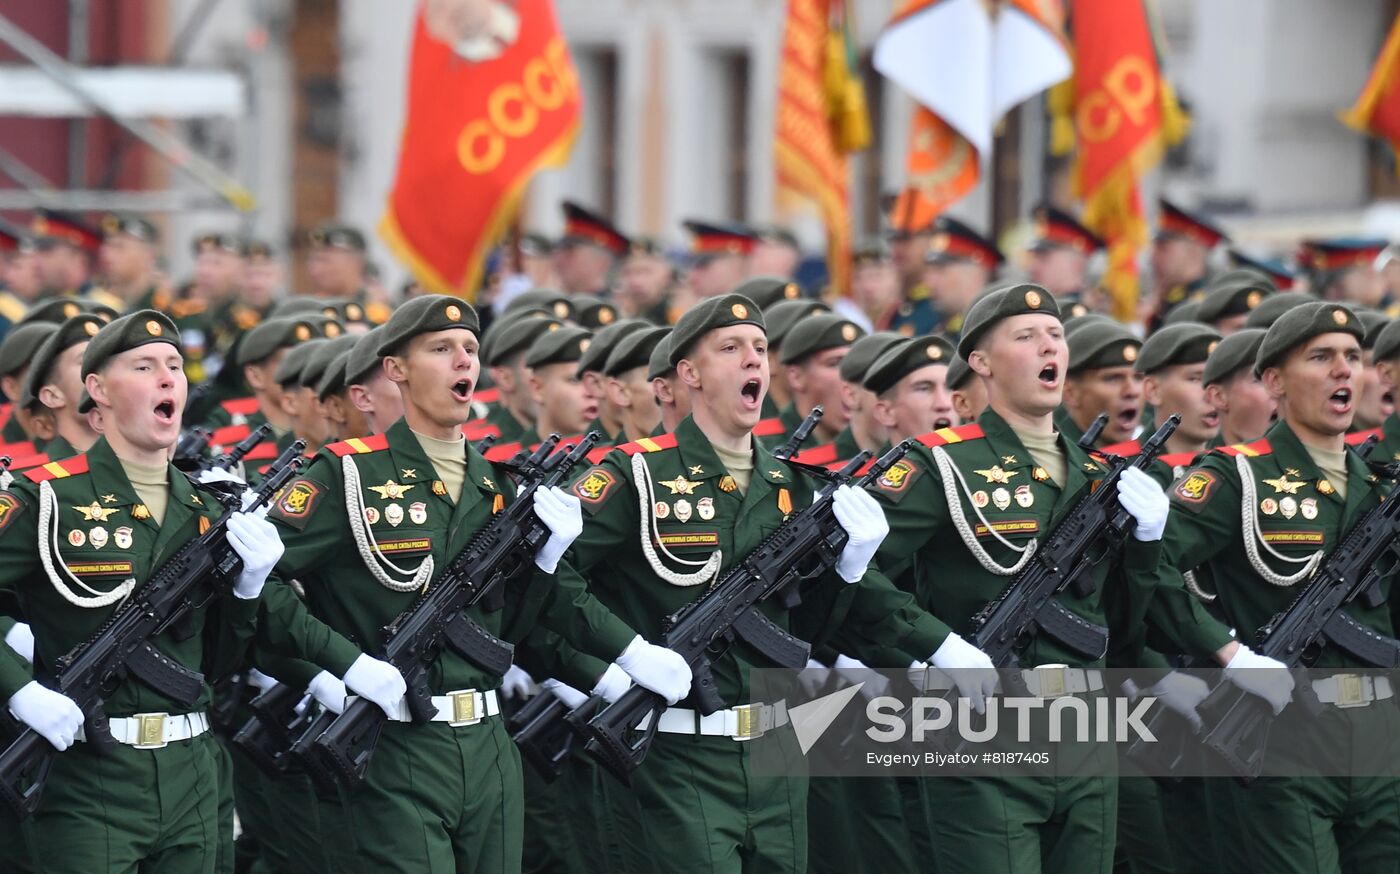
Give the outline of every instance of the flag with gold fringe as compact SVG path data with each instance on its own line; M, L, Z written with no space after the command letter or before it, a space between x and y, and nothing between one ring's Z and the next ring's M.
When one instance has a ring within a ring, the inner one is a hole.
M1074 190L1084 200L1083 223L1104 238L1108 245L1108 267L1103 283L1113 300L1115 317L1128 322L1138 317L1140 285L1135 256L1148 239L1148 225L1143 213L1138 184L1142 176L1159 163L1166 147L1182 140L1190 123L1177 103L1174 90L1163 74L1145 0L1073 0L1070 27L1075 64L1073 78L1052 91L1048 104L1052 117L1051 151L1062 154L1075 149Z
M1396 155L1398 175L1400 172L1400 16L1397 16L1362 92L1353 106L1341 115L1341 121L1356 130L1382 138L1389 142Z
M815 201L825 222L828 238L828 272L832 286L842 293L847 289L851 243L847 155L868 147L871 134L863 83L858 73L849 0L789 0L781 59L775 137L775 153L779 207L785 211L798 202Z

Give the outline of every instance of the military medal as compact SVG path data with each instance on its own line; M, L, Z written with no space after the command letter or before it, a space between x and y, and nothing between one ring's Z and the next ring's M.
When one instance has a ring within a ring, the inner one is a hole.
M365 507L363 512L366 523L372 525L377 524L380 520L380 513L378 509L374 507Z
M416 478L416 469L401 469L401 479L411 479Z
M719 482L719 488L724 492L729 493L735 491L737 488L737 484L731 475L724 475Z
M998 487L992 494L992 500L997 509L1004 510L1008 508L1011 502L1010 492L1004 488Z
M408 514L412 522L419 525L425 524L427 519L426 506L425 502L415 502L409 506Z
M693 493L695 486L699 484L688 480L683 476L678 476L674 480L668 481L659 481L659 485L667 487L672 495L688 495Z
M431 489L434 495L445 496L448 494L445 484L439 480L434 480L431 485Z
M682 523L686 522L691 518L692 512L692 506L686 499L681 499L675 502L674 509L675 518Z
M75 506L72 508L83 515L83 521L89 521L106 522L110 516L118 512L118 508L104 508L94 500L89 506Z
M137 504L132 507L131 514L136 520L143 520L150 519L151 515L149 509L143 504Z
M399 500L410 490L415 487L414 484L410 484L402 485L391 479L381 486L368 486L369 490L375 492L382 500Z
M1262 482L1273 487L1276 494L1282 493L1289 495L1294 495L1306 482L1300 480L1294 481L1289 480L1288 474L1286 471L1282 476L1276 479L1263 479ZM1320 484L1318 489L1321 491Z
M86 541L86 535L79 529L74 529L70 531L67 539L71 546L76 547L82 547Z
M665 501L656 501L653 508L654 515L658 519L666 519L670 514L670 507Z
M1260 511L1266 515L1273 516L1278 512L1278 502L1272 498L1265 498L1260 503Z
M714 499L710 497L703 497L697 502L696 511L700 519L708 521L713 519L715 515Z
M109 533L105 528L99 527L94 527L88 533L89 543L96 549L101 549L107 544L109 537Z
M786 516L790 515L793 511L793 506L791 497L789 491L785 488L778 490L777 503L778 509Z
M978 490L972 494L972 503L978 508L985 508L988 504L990 499L988 493L982 490Z
M1023 508L1030 508L1034 502L1034 495L1028 485L1022 485L1017 487L1014 494L1014 498L1017 504Z
M978 470L974 470L974 472L985 477L988 483L1004 484L1009 483L1010 479L1018 473L1015 471L1006 471L999 465L995 465L988 469Z
M1330 495L1334 493L1335 489L1329 481L1325 479L1321 479L1317 483L1316 487L1318 492L1324 495Z
M384 508L384 517L391 526L398 526L404 520L404 512L402 506L396 503L391 503Z
M1305 498L1300 502L1299 509L1302 515L1305 519L1312 520L1316 519L1318 515L1318 507L1317 500L1313 498Z
M1049 473L1045 468L1037 466L1033 468L1032 474L1033 480L1044 482L1050 479Z
M1279 505L1281 514L1287 519L1291 519L1297 514L1297 502L1291 497L1286 497L1281 500Z
M116 546L121 549L127 549L131 548L133 541L133 529L130 527L119 527L114 530L113 535L113 541Z

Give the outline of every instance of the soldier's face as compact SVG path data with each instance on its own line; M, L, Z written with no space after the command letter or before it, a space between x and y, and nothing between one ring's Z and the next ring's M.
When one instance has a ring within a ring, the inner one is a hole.
M383 433L393 423L404 415L403 398L398 386L388 378L381 368L373 371L362 383L351 385L349 392L350 401L365 417L368 433Z
M1033 417L1049 415L1062 401L1068 357L1068 352L1061 321L1053 315L1033 313L1013 316L1000 321L989 330L968 361L974 371L988 381L988 395L992 406L1021 415Z
M1048 246L1031 252L1028 267L1029 281L1042 286L1055 295L1069 294L1080 290L1084 283L1085 257L1081 252L1062 246Z
M177 442L188 387L181 354L169 343L151 343L116 355L109 359L100 372L89 375L84 384L99 408L110 408L110 415L103 409L107 435L140 451L150 452L168 449Z
M1207 400L1203 383L1204 363L1171 366L1144 379L1144 392L1147 402L1156 408L1159 423L1174 413L1182 416L1178 431L1182 437L1193 442L1203 443L1215 435L1219 427L1219 412Z
M32 300L43 289L38 267L38 256L34 253L18 253L12 255L3 267L3 283L8 290L26 300Z
M196 284L207 293L221 295L231 292L241 277L243 266L241 256L225 249L209 247L196 256L195 271Z
M108 280L116 282L129 282L139 279L154 267L154 252L151 246L129 235L119 234L105 238L99 251L99 260L103 274Z
M81 366L82 356L88 345L86 341L75 344L62 352L52 366L50 374L50 384L60 392L60 397L56 398L59 404L44 403L46 406L55 407L60 405L70 413L76 416L83 383L81 376Z
M1228 417L1228 434L1247 442L1255 440L1263 436L1277 416L1277 403L1267 390L1261 379L1253 374L1252 367L1245 367L1225 384L1213 384L1207 388L1207 397L1222 414L1222 420Z
M917 281L923 274L925 258L929 248L931 236L928 232L893 238L890 242L891 257L900 276L907 282Z
M1157 237L1154 242L1151 257L1152 270L1161 291L1170 286L1192 281L1203 273L1208 252L1202 245L1186 238L1175 236Z
M364 255L357 251L327 246L315 246L307 259L307 274L318 290L332 294L353 292L363 284Z
M1101 444L1107 445L1131 439L1140 422L1143 402L1143 377L1129 365L1089 369L1077 374L1066 383L1065 403L1076 421L1082 424L1092 422L1099 414L1108 413L1109 419L1102 433Z
M38 272L42 285L46 288L62 291L71 290L85 282L87 271L87 256L79 250L66 244L59 243L39 251L36 255Z
M418 335L410 339L403 355L387 357L385 369L391 379L400 385L405 411L411 420L429 422L438 427L451 428L472 419L471 399L479 374L478 340L474 334L465 328L452 328Z
M1302 437L1332 438L1351 429L1360 385L1361 353L1358 341L1351 334L1329 333L1318 336L1289 353L1280 366L1267 368L1262 376L1270 395L1278 400L1282 414Z
M598 415L600 399L577 374L576 363L562 362L535 368L530 372L530 383L538 414L539 423L566 436L580 434Z
M766 336L763 330L753 325L740 324L712 330L698 340L690 354L677 364L677 375L690 392L692 410L729 434L736 435L750 432L760 419L762 402L768 387L769 378Z
M795 249L780 242L763 240L756 245L750 260L749 274L756 276L768 276L791 277L799 264L801 254Z
M953 424L955 415L951 394L946 385L947 366L943 364L930 364L907 375L881 399L882 418L889 428L892 436L898 439L913 437Z
M975 375L964 382L963 387L953 391L951 395L954 409L961 423L965 424L975 421L985 409L988 402L985 386L981 379Z
M839 368L849 350L849 345L821 351L810 356L799 365L788 365L786 369L789 386L806 408L821 404L824 408L824 414L820 424L822 432L837 433L847 425L850 412L844 403Z

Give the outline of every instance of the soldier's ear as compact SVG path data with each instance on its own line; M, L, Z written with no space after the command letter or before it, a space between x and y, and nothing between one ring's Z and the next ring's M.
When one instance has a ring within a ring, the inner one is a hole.
M407 382L405 363L403 357L392 355L383 357L383 368L386 375L389 380L395 383L400 384Z
M701 381L699 372L693 361L689 359L681 359L676 366L677 375L681 382L688 387L697 389L701 387Z
M1142 386L1144 398L1149 406L1156 407L1160 406L1162 401L1159 381L1155 375L1146 375L1143 380Z
M63 392L58 388L50 383L40 387L37 398L44 407L50 409L56 409L67 405L68 401Z
M968 355L968 364L973 371L980 376L987 377L991 375L990 368L986 354L982 349L976 349Z
M104 406L110 406L110 400L105 391L105 387L100 375L96 373L91 373L84 379L84 385L89 395L96 404Z
M1260 378L1270 397L1277 401L1285 395L1285 382L1282 371L1279 367L1269 367L1263 371Z

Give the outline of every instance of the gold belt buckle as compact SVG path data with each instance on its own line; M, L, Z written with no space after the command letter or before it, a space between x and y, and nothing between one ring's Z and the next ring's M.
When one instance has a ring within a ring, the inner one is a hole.
M144 750L165 748L168 744L164 737L164 728L169 713L143 713L132 716L137 722L137 734L136 743L132 744L133 748Z
M1039 697L1046 698L1061 697L1068 693L1068 687L1067 676L1068 666L1061 664L1039 666L1035 669L1038 677L1040 686Z
M763 736L766 730L762 724L763 704L750 704L746 705L740 705L733 708L736 714L736 726L733 739L741 741L755 739Z
M1363 677L1356 674L1337 674L1335 678L1337 686L1336 706L1340 708L1363 706L1369 705L1370 701L1366 699Z
M484 713L477 713L477 690L473 689L448 692L452 705L452 720L448 723L452 728L477 724L483 719Z

